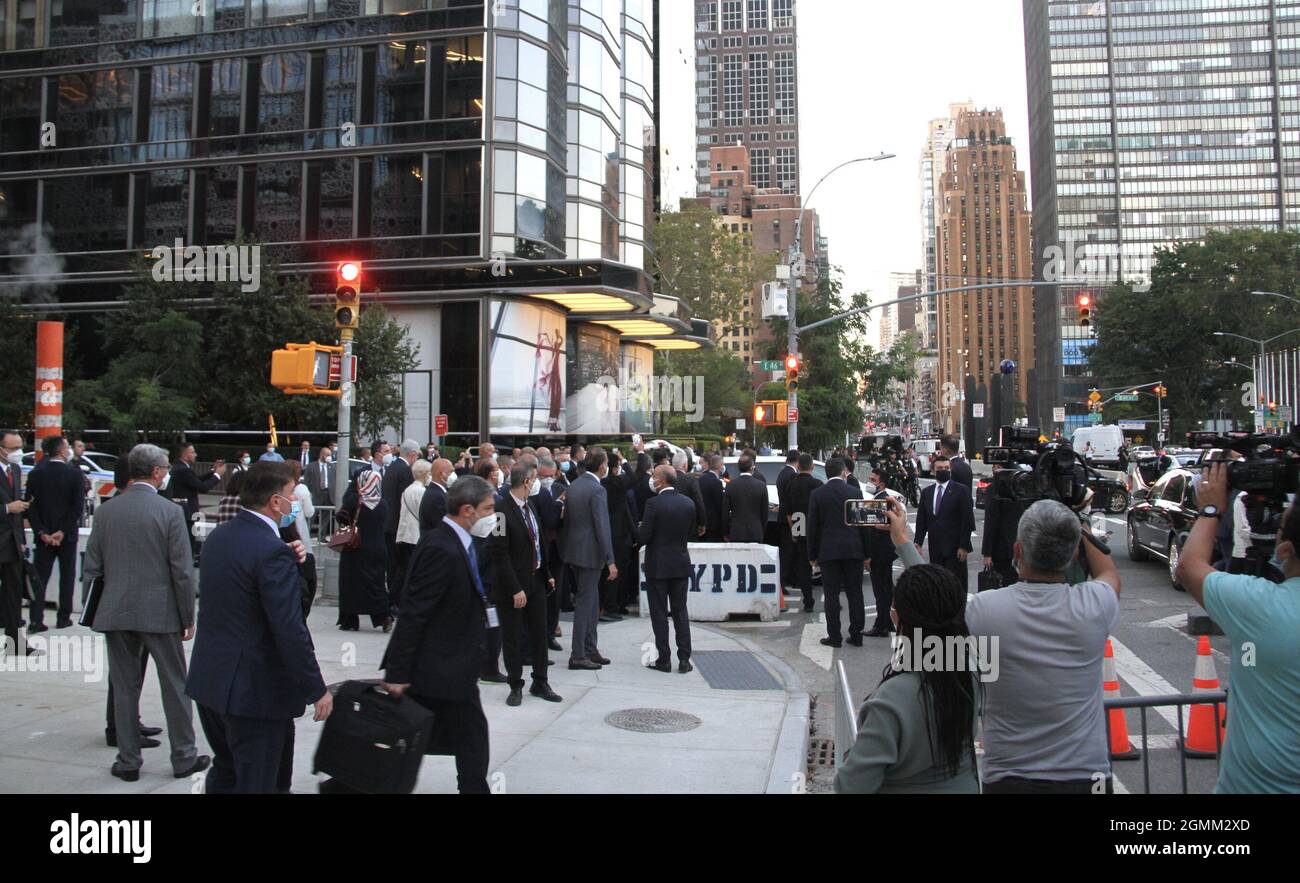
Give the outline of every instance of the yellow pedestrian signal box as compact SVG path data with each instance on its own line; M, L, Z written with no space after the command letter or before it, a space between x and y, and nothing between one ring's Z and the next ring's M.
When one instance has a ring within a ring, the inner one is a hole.
M783 426L788 426L788 403L784 401L767 401L756 404L754 414L755 424L760 427Z
M342 374L342 347L323 345L314 342L307 344L287 344L286 349L273 351L271 369L271 385L290 395L340 396L340 382Z

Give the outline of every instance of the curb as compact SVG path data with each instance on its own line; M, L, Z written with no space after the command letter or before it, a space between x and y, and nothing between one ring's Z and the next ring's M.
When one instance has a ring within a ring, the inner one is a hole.
M780 735L772 754L765 794L786 795L804 793L807 779L807 759L810 739L811 703L810 694L802 688L802 681L787 663L746 639L731 632L700 625L709 631L727 637L762 660L781 679L787 698Z

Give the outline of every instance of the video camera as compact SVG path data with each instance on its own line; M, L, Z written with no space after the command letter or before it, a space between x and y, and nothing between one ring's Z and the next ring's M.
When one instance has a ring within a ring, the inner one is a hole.
M1280 528L1289 495L1300 493L1300 426L1285 436L1234 432L1225 434L1194 432L1188 434L1189 447L1237 452L1243 459L1227 462L1228 488L1245 494L1246 513L1251 535L1251 544L1247 552L1248 572L1257 576L1269 576L1266 566L1273 554L1276 534ZM1208 465L1203 456L1203 465Z
M900 456L904 451L904 439L897 435L880 435L878 436L861 436L858 445L858 459L868 459L874 463L877 458L885 456L892 451Z
M1031 467L1029 472L1013 468L1005 468L994 472L988 491L1001 502L1029 505L1043 499L1058 501L1075 510L1086 500L1090 468L1068 442L1039 443L1040 429L1031 427L1002 427L1002 446L985 448L984 461L993 466L1011 467L1024 465Z

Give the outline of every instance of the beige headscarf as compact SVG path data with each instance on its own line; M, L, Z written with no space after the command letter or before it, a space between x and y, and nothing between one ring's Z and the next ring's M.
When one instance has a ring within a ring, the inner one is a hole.
M361 504L373 511L382 500L381 492L382 478L379 473L367 469L358 477L358 491Z

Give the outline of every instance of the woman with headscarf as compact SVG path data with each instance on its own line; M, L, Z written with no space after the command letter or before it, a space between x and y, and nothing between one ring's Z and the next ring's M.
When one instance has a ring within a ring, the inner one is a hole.
M943 567L921 563L908 535L905 510L895 501L890 504L891 533L907 568L895 585L891 615L902 645L885 669L880 685L864 703L858 717L858 736L834 778L837 793L981 793L975 750L976 719L980 704L979 671L965 618L967 594L954 575ZM921 649L934 645L944 648L937 670L914 670Z
M378 472L367 469L356 474L343 499L338 517L344 523L358 525L361 544L354 550L340 554L339 579L339 627L345 631L359 631L361 615L368 615L374 627L389 632L393 624L385 583L387 549L384 536L384 527L387 511L382 496L382 478Z

